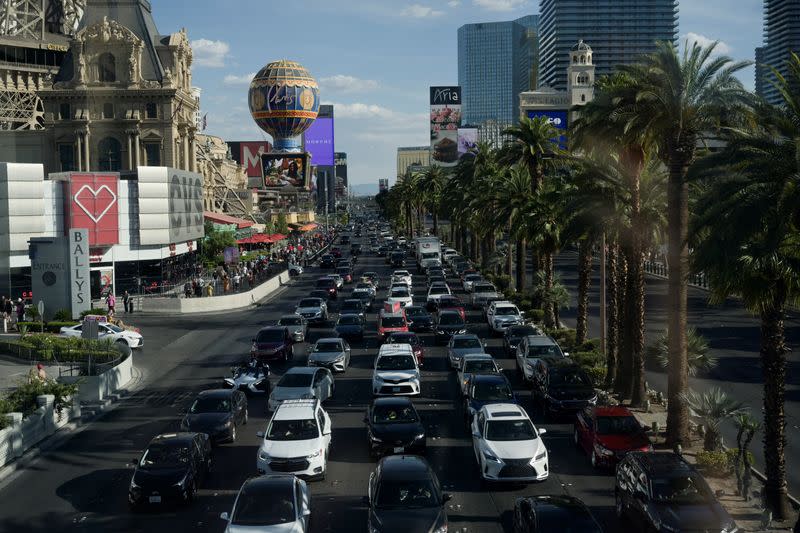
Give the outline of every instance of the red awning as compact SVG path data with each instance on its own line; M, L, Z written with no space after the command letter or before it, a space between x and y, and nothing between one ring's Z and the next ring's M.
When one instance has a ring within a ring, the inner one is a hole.
M268 244L280 241L286 239L286 236L282 234L263 234L254 234L253 236L237 240L237 244Z
M313 230L317 228L318 224L313 222L304 225L297 229L300 231L305 232Z
M218 224L236 224L237 229L241 229L254 226L254 222L247 220L231 216L226 214L204 211L204 219L205 219Z

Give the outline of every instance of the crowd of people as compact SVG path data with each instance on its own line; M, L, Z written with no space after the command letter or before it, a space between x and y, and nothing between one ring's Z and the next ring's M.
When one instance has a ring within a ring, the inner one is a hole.
M24 321L25 315L25 303L22 298L18 298L15 302L12 298L7 298L5 295L0 298L0 312L2 312L3 324L3 331L4 333L16 328L16 324Z

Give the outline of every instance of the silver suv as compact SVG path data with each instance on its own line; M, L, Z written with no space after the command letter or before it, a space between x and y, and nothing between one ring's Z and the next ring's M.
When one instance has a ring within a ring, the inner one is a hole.
M557 342L551 336L535 335L529 335L521 339L517 347L516 356L516 367L525 381L532 381L538 361L544 362L564 360L570 355L562 351Z

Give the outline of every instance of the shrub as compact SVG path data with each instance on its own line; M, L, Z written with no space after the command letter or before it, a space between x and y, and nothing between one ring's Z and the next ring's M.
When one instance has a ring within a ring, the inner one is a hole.
M54 321L43 324L44 332L56 334L60 333L61 327L70 327L78 324L78 322L70 321L58 322ZM28 332L41 332L42 324L38 322L19 322L17 326L26 326Z
M563 350L571 353L575 351L576 345L576 330L569 328L560 329L558 328L546 330L546 334L549 335L555 339Z
M106 316L107 314L107 310L102 308L93 308L86 311L81 312L80 318L82 319L83 318L88 315L97 315Z
M598 366L603 366L606 360L604 354L598 351L578 351L570 354L571 359L576 363L585 368L597 367Z
M702 451L697 453L696 460L698 468L705 474L715 477L724 477L731 473L731 465L727 453L723 451Z
M587 373L592 382L595 387L600 387L604 384L607 370L605 366L594 366L590 367L585 367L584 369Z
M68 322L72 321L72 315L70 310L64 309L59 309L53 316L53 321L58 322Z
M507 275L498 275L494 277L494 282L499 292L504 292L510 287L511 281L511 277Z
M37 407L36 399L39 395L50 394L54 395L54 408L59 415L66 404L67 398L75 394L78 389L78 383L68 384L60 383L54 379L50 379L43 381L37 379L29 382L20 383L18 387L9 394L6 400L6 408L11 410L7 412L22 412L24 416L32 413Z
M541 323L543 321L545 312L541 309L535 308L531 308L529 314L528 312L527 317L537 323Z

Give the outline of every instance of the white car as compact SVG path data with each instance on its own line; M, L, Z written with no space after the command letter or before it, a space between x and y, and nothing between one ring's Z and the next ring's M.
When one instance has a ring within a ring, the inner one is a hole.
M227 522L226 533L238 533L258 531L260 533L305 533L309 531L311 512L309 491L306 482L290 474L274 474L266 476L252 477L244 482L237 495L231 513L223 512L219 517Z
M337 286L337 290L342 288L344 284L344 280L342 276L338 274L329 274L324 277L326 277L332 279L335 281Z
M536 428L523 408L515 404L498 403L483 406L473 418L471 428L474 453L480 469L480 475L484 480L499 481L528 482L546 480L549 474L548 452L541 438L547 430Z
M523 381L533 381L536 371L539 362L560 361L569 357L569 353L563 352L558 344L552 337L543 335L529 335L519 340L515 357L518 371L522 374Z
M304 269L301 265L297 264L289 264L287 268L288 272L290 276L297 276L301 275L304 271Z
M477 282L485 280L481 274L469 274L465 276L462 282L462 286L465 292L471 292L473 285Z
M516 305L509 301L502 301L496 301L491 303L486 314L488 324L493 333L502 335L509 326L516 325L524 323L524 319L522 314L519 310Z
M394 302L399 302L402 307L409 306L413 306L413 298L411 293L408 287L398 286L400 287L392 287L390 290L389 296L386 301L391 304Z
M372 382L372 391L375 396L387 395L408 396L419 395L421 388L419 367L412 348L409 344L384 344L381 348L375 360Z
M143 338L141 334L135 331L127 330L110 323L98 323L98 340L110 340L114 342L125 343L131 348L141 348L143 345ZM72 326L60 327L60 335L66 337L81 337L83 323Z
M326 411L322 408L319 399L288 400L280 405L271 418L265 431L256 434L263 439L257 454L257 470L259 474L282 473L291 473L300 476L324 479L327 469L328 452L331 441L331 421Z
M450 289L446 284L442 283L436 283L431 285L428 291L426 299L427 303L438 303L442 295L451 295L452 293Z
M462 395L466 394L467 385L472 374L500 374L502 369L491 355L484 353L478 353L464 355L457 371L457 376L458 382Z
M323 322L328 320L328 311L327 304L322 298L310 297L308 298L304 298L298 303L294 313L303 317L309 322Z
M273 388L268 400L268 410L275 411L283 402L298 399L317 399L324 402L334 394L334 379L329 369L320 367L293 367L288 369Z
M395 270L392 274L392 283L398 282L402 282L406 284L410 289L412 286L412 275L406 270Z
M487 302L489 298L499 298L501 295L491 283L484 281L474 282L472 288L472 293L470 297L470 302L473 308L480 308Z

